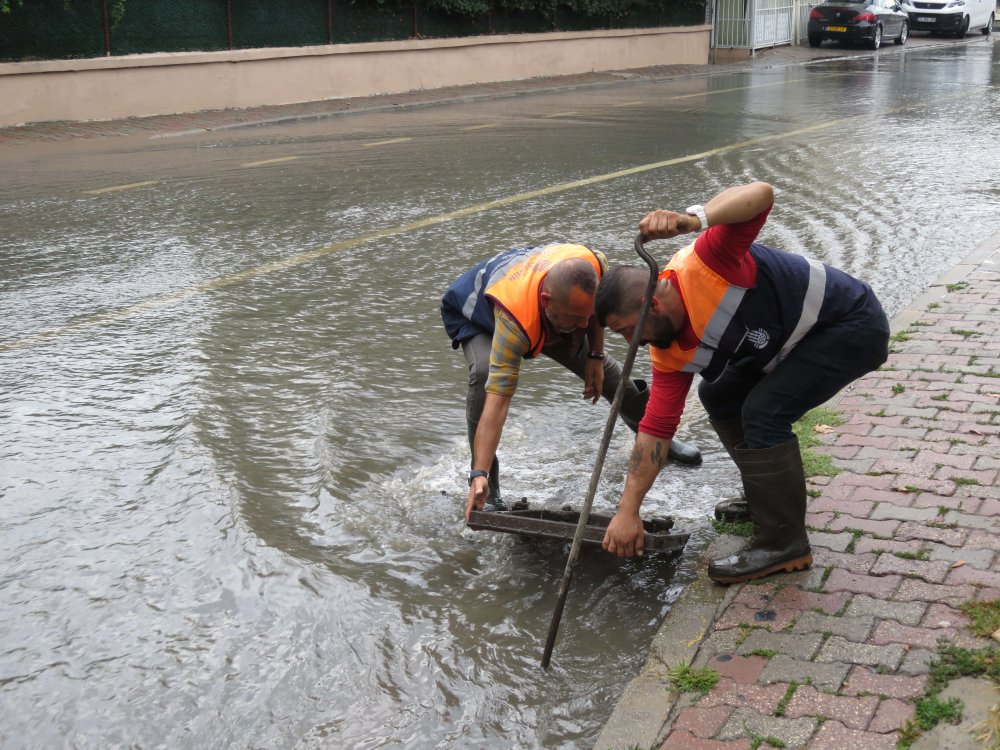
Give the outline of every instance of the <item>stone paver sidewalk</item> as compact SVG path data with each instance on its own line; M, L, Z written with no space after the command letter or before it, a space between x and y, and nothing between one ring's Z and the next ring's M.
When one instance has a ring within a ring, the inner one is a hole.
M997 645L992 640L972 635L960 605L969 600L1000 600L1000 256L999 234L895 319L892 353L886 366L859 381L832 405L846 422L824 437L826 451L843 470L838 476L814 478L807 517L814 557L813 569L723 589L701 578L674 606L654 645L645 673L631 683L596 746L598 750L657 747L666 750L742 750L777 747L823 750L893 750L928 683L929 663L938 655L939 639L970 649ZM721 677L708 694L669 692L667 672L677 664L713 668ZM964 726L956 744L913 744L915 748L979 748ZM743 540L721 536L705 556L726 554ZM977 690L992 691L989 682L980 679Z

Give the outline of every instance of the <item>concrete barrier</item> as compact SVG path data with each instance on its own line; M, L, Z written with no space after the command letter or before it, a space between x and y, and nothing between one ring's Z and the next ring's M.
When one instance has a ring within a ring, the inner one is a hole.
M170 53L89 59L11 63L0 64L0 126L56 120L96 120L283 104L410 91L451 86L673 64L707 64L711 26L697 26L412 40L342 45L211 52Z

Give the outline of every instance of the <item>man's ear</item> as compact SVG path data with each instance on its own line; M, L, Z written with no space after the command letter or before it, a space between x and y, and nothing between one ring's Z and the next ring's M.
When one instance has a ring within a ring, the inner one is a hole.
M651 300L650 307L650 312L656 315L662 315L664 309L664 305L655 293L654 293ZM644 296L640 302L640 306L645 300Z
M552 297L551 293L542 290L539 297L542 309L546 308L550 305Z

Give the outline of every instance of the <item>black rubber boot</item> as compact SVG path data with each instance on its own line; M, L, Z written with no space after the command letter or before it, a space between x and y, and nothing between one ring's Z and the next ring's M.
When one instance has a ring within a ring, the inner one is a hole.
M735 463L734 449L745 442L743 426L741 416L725 420L710 420L710 423L717 434L723 446ZM717 520L736 523L750 521L750 511L744 492L735 496L723 499L715 505L714 515Z
M644 415L649 396L649 386L644 380L634 379L627 387L620 409L621 418L633 433L637 432L639 423ZM668 459L682 464L697 465L703 461L700 451L695 446L673 438L668 453Z
M734 459L741 472L754 530L744 549L738 554L714 561L709 565L708 574L713 581L727 585L763 577L778 572L792 572L804 569L812 564L812 555L805 527L806 491L804 472L797 439L793 437L790 441L770 448L762 449L734 448Z

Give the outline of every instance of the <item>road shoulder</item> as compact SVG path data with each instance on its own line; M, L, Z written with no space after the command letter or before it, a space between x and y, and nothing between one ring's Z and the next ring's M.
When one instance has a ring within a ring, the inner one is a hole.
M767 736L789 747L895 749L899 730L914 714L914 701L923 696L939 639L968 648L990 648L990 640L973 635L959 607L965 600L1000 600L1000 495L997 491L1000 440L1000 232L984 242L893 319L894 347L886 366L860 380L831 403L845 419L823 449L843 471L828 481L819 477L806 514L816 562L811 570L726 588L712 584L704 574L708 560L726 554L743 540L719 536L701 557L698 580L682 593L657 633L643 671L628 685L595 745L598 750L641 748L744 748ZM719 684L705 696L672 693L667 675L675 666L710 667L720 675ZM954 742L970 742L967 723L938 728Z

